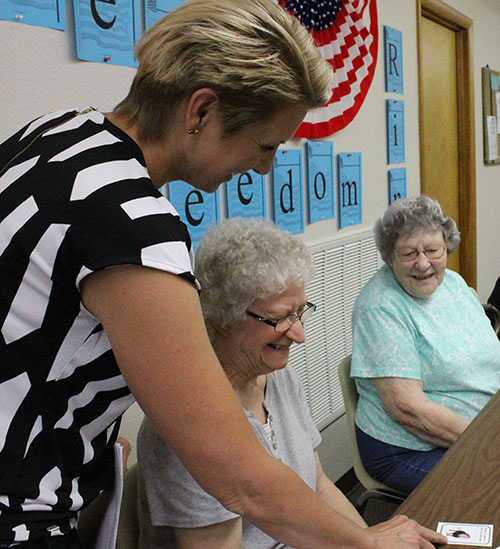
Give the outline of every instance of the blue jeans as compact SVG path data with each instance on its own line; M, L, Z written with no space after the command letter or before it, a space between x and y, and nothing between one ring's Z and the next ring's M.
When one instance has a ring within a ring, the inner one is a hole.
M366 470L370 476L389 487L403 493L408 494L417 486L445 453L446 448L436 448L426 451L413 450L392 445L378 440L368 435L356 426L356 436L361 459Z

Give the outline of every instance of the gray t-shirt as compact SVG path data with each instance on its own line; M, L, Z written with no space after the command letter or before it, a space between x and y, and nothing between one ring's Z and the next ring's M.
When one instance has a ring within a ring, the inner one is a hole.
M170 527L192 528L205 526L229 520L239 516L224 508L220 503L201 488L184 467L172 450L161 438L147 417L141 425L138 437L138 462L140 474L139 489L139 518L141 534L140 548L149 549L175 547ZM314 451L321 441L321 436L312 419L299 378L289 365L284 369L268 374L264 404L268 412L268 419L271 429L271 440L266 436L263 426L252 412L246 411L248 419L257 437L269 453L290 467L314 490L316 486L316 469ZM276 549L284 546L247 521L243 519L243 549Z

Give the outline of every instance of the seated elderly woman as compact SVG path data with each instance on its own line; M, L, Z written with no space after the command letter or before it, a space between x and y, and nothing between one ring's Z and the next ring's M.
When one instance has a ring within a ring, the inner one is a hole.
M481 305L460 275L446 268L447 256L457 249L460 239L454 220L444 215L438 202L426 196L396 200L375 224L375 240L385 264L369 281L358 296L353 312L353 348L351 374L355 379L360 396L356 417L357 438L362 461L369 474L386 485L405 493L411 492L438 461L500 386L500 343Z
M330 505L363 528L367 525L344 496L324 474L316 449L322 439L312 420L298 376L287 364L291 345L304 342L303 324L314 314L315 306L306 299L305 285L313 275L312 258L305 244L299 239L267 222L232 219L211 228L200 242L196 255L195 272L201 284L201 303L211 342L259 440L268 452L291 467ZM138 437L140 544L142 548L152 549L158 547L241 548L263 549L282 546L251 524L226 509L198 485L157 432L149 420L144 419Z

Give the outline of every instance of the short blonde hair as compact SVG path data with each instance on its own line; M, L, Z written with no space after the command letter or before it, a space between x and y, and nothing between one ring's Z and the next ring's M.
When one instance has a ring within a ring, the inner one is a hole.
M332 68L315 47L311 36L299 21L272 0L190 0L161 19L144 35L137 48L136 56L139 61L139 66L128 96L116 107L115 112L137 127L140 138L149 142L159 140L163 137L171 110L183 98L204 87L212 88L218 96L225 133L231 134L250 124L263 120L287 105L300 103L312 108L323 106L331 96Z

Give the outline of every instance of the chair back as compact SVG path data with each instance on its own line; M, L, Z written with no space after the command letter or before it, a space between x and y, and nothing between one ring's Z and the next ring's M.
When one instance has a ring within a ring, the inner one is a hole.
M352 454L354 471L361 484L368 490L391 490L388 487L372 478L366 471L361 460L358 448L355 429L355 417L359 396L354 379L350 377L351 361L351 355L349 355L340 362L338 369L340 384L343 396L347 421L350 433Z
M139 545L139 528L137 507L138 501L138 490L137 486L138 480L138 474L137 463L134 463L129 469L125 476L124 481L123 492L118 529L117 540L117 549L136 549Z

